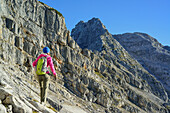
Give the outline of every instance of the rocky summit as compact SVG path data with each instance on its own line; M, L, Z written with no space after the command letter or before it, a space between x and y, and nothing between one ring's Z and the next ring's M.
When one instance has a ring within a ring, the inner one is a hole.
M169 83L168 79L169 67L169 50L169 46L163 46L153 38L146 34L140 33L135 33L119 35L111 35L100 20L95 17L87 22L80 21L71 32L66 28L64 16L61 13L43 3L36 0L1 0L0 3L0 113L84 113L169 113L170 109L169 102L169 89L168 91ZM51 75L49 89L47 96L47 104L45 105L40 104L39 85L32 66L32 62L36 59L38 55L42 53L42 49L47 46L51 49L50 53L52 57L57 74L57 81ZM57 62L58 59L62 61L62 64ZM152 55L149 53L152 49Z

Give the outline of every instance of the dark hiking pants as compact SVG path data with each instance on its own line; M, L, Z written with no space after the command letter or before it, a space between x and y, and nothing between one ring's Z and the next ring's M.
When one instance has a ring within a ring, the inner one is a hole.
M38 75L38 79L40 87L40 100L42 104L42 102L46 103L47 92L49 83L49 75L47 74L43 75Z

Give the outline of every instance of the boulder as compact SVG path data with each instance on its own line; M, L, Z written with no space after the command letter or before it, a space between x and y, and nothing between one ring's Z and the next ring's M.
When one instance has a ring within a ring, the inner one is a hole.
M2 104L0 104L0 113L7 113L5 106Z
M68 43L68 47L69 46L74 49L75 47L75 41L73 39L69 41L71 42Z
M9 105L9 104L13 106L13 111L19 113L25 113L23 112L31 113L32 111L32 109L30 108L20 99L19 98L12 95L8 95L10 96L7 96L5 100L2 102L5 104Z
M43 107L45 106L37 102L29 100L30 103L34 106L36 106L34 107L40 111L40 112L45 113L56 113L56 112L46 107Z
M87 57L89 58L90 56L90 51L87 49L83 49L82 54Z

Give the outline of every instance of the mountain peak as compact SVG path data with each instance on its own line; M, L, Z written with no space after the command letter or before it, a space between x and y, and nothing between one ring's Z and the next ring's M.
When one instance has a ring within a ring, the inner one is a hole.
M72 113L87 113L91 112L98 113L124 113L128 112L139 113L139 112L146 113L150 112L155 113L168 113L169 108L167 92L165 90L162 84L152 75L147 71L123 48L113 35L110 34L102 23L98 18L93 18L87 22L80 21L72 31L73 40L70 34L66 27L64 18L53 9L36 0L1 0L0 9L0 111L4 113L8 111L16 113L23 113L43 112L54 113L58 112L63 113L67 112ZM39 83L36 76L34 75L35 71L32 65L33 61L42 53L42 49L47 46L50 48L50 56L52 57L57 76L56 81L53 76L49 76L49 83L47 101L46 106L40 104L40 90ZM166 61L168 65L166 68L162 68L163 63L162 63L156 67L151 67L155 72L160 70L166 75L170 75L169 68L170 61L169 56L162 55L160 54L155 54L154 61L159 60ZM147 51L143 51L135 52L146 56ZM139 36L136 39L141 35L141 39L145 38L142 34L133 34L133 36ZM169 86L169 82L168 77L163 81L167 82L167 86ZM79 44L82 48L88 48L83 50L77 45ZM143 42L139 42L134 49L138 49L137 45ZM98 50L93 52L87 49ZM155 62L148 63L155 65Z
M77 42L82 49L87 48L92 50L96 50L100 51L102 46L102 41L100 37L102 35L106 33L107 31L106 27L103 24L100 20L100 19L97 18L93 18L87 22L81 21L78 23L72 31L71 34L72 38Z
M79 23L75 25L77 26L72 30L73 33L75 29L78 28L82 27L83 28L89 27L94 29L97 28L101 30L105 29L103 30L107 29L106 28L103 24L99 18L93 18L87 22L82 21L78 22Z
M103 24L99 18L93 18L86 23L90 24L95 25L95 26L104 28L105 30L106 28Z

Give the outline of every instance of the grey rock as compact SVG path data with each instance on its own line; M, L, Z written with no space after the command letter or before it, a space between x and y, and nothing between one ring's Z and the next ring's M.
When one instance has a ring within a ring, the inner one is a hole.
M99 104L103 105L104 107L108 107L109 108L110 107L112 102L110 100L106 94L100 93L102 94L97 94L97 98L96 102Z
M4 105L0 104L0 112L3 113L7 113L6 109Z
M114 35L113 37L117 39L126 49L129 53L141 63L143 67L156 77L157 79L161 81L169 95L170 95L169 90L169 84L170 84L169 80L170 76L169 73L170 64L169 66L170 59L169 59L170 54L169 51L166 50L167 46L164 46L159 43L156 39L144 33L140 33L136 32L137 33L127 33L120 35Z
M54 111L46 107L43 106L45 105L42 105L39 103L32 101L28 101L40 111L44 113L56 113Z
M28 54L32 54L31 53L33 47L33 44L29 43L28 41L24 41L24 45L23 43L24 47L23 45L23 50L27 52Z
M108 112L115 112L119 113L124 112L167 112L168 108L164 106L169 98L168 98L165 90L161 83L138 63L120 44L108 31L99 19L95 18L92 19L87 22L79 22L72 31L71 36L69 31L67 30L64 17L56 10L36 0L0 0L0 11L0 91L0 100L2 100L2 104L8 104L9 107L8 112L12 111L23 112L44 112L51 113L59 111L60 112L74 112L72 113L87 112L101 113ZM33 74L34 70L31 63L42 53L42 48L46 46L50 47L51 53L50 51L57 74L57 78L56 82L51 75L51 79L48 93L47 106L40 105L39 88L39 84L36 78ZM143 43L143 45L147 45L151 43L148 41ZM62 60L62 64L57 63L57 59ZM162 47L160 44L155 43L152 45ZM164 55L160 59L166 58ZM149 39L153 42L155 40ZM147 53L144 50L143 53Z
M1 88L0 91L1 91L0 98L1 100L5 100L8 95L10 95L8 96L12 95L13 91L11 89L7 90L5 90ZM4 103L4 102L3 101L3 103Z
M170 47L168 46L164 46L163 48L169 51L170 51Z
M48 98L47 99L47 100L51 106L57 110L58 111L60 111L62 108L62 106L52 101L52 99Z
M32 109L30 108L26 105L24 105L26 104L19 99L19 98L12 96L7 96L5 100L2 102L5 104L12 104L14 108L14 110L13 108L14 112L22 113L25 112L27 113L32 112Z
M96 102L97 98L94 96L93 91L90 91L87 95L88 100L91 102Z
M95 55L91 54L91 59L93 59L95 69L96 73L101 71L103 73L108 71L113 77L113 75L118 74L118 76L120 76L120 78L116 76L111 78L113 81L113 79L118 82L120 86L125 87L125 85L124 74L119 74L118 73L119 69L126 73L128 72L127 77L125 77L127 82L131 84L133 86L146 91L151 92L156 95L160 98L166 101L168 100L167 94L164 88L160 82L159 82L140 65L136 60L131 57L128 53L119 43L115 38L116 37L112 36L102 24L99 27L98 25L94 26L94 24L99 23L101 23L101 21L97 19L94 18L89 21L85 23L86 22L79 22L73 30L72 29L71 35L79 45L79 46L83 48L87 48L93 51L99 57L95 57ZM106 60L117 67L116 69L110 70L110 68L106 68L106 66L109 67L109 66L102 62L107 62L104 60ZM94 91L95 92L99 91L93 89L98 89L100 88L96 88L92 85L89 85ZM101 45L96 38L96 35L102 42ZM152 45L161 47L161 45L157 43L155 43ZM148 40L147 42L143 44L146 45L150 44ZM96 46L98 45L96 43L100 44L99 50ZM110 81L110 74L107 74L107 78L108 76ZM148 83L150 85L146 85L148 84L141 82L144 81ZM90 43L90 40L94 40L93 43ZM155 41L151 37L150 41ZM132 66L133 64L137 66L133 67ZM143 56L146 53L142 53ZM90 84L94 82L91 81ZM99 73L97 74L101 76ZM154 81L154 83L152 82L150 81ZM100 30L99 31L99 32L96 31ZM129 71L124 71L127 70ZM162 95L164 96L159 96Z
M66 39L64 39L60 36L58 39L58 43L62 45L66 45Z
M15 29L16 31L15 26L16 26L14 21L8 18L6 18L6 27L11 31L15 33Z
M7 113L12 113L12 105L8 105L7 108Z
M16 56L15 62L20 65L22 65L24 61L24 57L22 53L23 52L18 49L14 50L16 51L15 58Z
M71 40L68 44L70 47L74 49L75 47L75 41L73 40Z
M79 45L82 49L87 48L91 50L97 50L101 51L102 45L103 44L101 39L100 36L101 35L103 35L105 31L105 29L103 29L103 26L104 26L99 19L95 18L92 18L94 19L90 20L86 23L82 21L81 21L75 26L77 27L73 29L71 33L71 35L73 38ZM100 29L101 27L102 29ZM97 28L99 29L96 29ZM94 38L91 38L92 37Z
M90 53L92 53L87 49L83 49L82 54L87 57L89 58L90 57Z
M21 49L23 48L23 46L22 43L23 45L22 41L23 43L22 38L16 36L15 39L15 46Z

